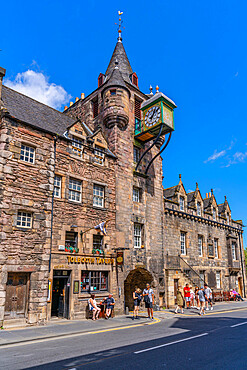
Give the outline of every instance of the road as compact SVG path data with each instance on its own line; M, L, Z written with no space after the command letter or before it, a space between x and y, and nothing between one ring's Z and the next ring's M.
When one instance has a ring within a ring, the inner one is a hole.
M247 361L246 340L247 334L247 309L243 310L222 313L209 314L204 317L197 316L191 317L176 316L171 314L167 317L163 317L159 323L150 326L146 325L125 329L102 332L97 334L85 333L81 335L69 336L65 338L46 339L28 343L22 343L0 347L0 368L5 370L34 369L89 369L158 369L233 369L247 369Z

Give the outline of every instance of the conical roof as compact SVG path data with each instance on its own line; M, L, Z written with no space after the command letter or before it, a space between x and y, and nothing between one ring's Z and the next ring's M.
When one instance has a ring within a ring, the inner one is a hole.
M105 74L107 78L109 78L114 70L116 65L116 61L117 61L119 70L120 71L122 75L124 80L131 82L130 80L130 76L133 72L129 61L123 45L121 41L119 40L116 45L109 64L108 66Z

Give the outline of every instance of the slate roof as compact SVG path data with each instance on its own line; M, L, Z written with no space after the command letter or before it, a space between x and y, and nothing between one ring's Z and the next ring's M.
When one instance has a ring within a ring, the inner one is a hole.
M204 208L208 208L211 204L211 198L205 198L203 201Z
M187 201L188 203L192 202L195 196L195 190L194 192L188 193L187 194Z
M119 69L118 65L115 64L115 67L111 73L111 74L109 77L109 78L104 85L104 87L102 91L102 95L106 88L113 87L121 87L126 89L129 91L126 86L126 84L123 78L122 74Z
M223 211L224 213L225 208L225 204L223 203L224 204L219 204L218 207L218 212L220 215Z
M15 118L33 126L59 135L63 135L67 128L73 125L76 121L75 119L57 110L35 100L29 97L11 89L11 88L4 86L2 88L2 99L4 106L7 110L10 115Z
M118 66L121 73L123 77L126 81L130 82L130 76L133 72L129 61L123 45L121 41L118 41L116 45L110 61L105 74L107 78L111 75L115 67L115 63L117 59L118 63Z
M170 198L174 196L176 192L177 188L177 184L176 186L174 186L170 188L164 189L163 193L165 197L166 198Z

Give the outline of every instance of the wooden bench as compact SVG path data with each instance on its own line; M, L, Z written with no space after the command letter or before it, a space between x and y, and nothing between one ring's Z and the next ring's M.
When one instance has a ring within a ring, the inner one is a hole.
M218 301L223 301L223 297L221 292L214 292L213 295L213 299L215 302Z
M236 299L236 297L235 296L231 296L230 292L228 291L224 291L226 292L223 292L224 301L228 301L232 300L235 301Z

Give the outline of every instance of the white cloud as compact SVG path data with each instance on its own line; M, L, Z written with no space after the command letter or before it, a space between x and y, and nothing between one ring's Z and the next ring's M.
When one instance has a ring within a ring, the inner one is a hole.
M203 162L206 163L211 161L212 162L221 157L225 155L226 154L226 150L223 150L219 152L218 153L216 149L213 154L206 160Z
M40 72L36 72L30 69L22 73L18 73L14 80L15 81L7 80L5 81L5 85L38 101L54 108L59 109L64 103L68 102L71 97L65 90L63 87L54 83L50 83L47 76Z
M247 152L243 153L244 152L236 152L233 156L234 160L237 162L244 162L244 161L247 156Z

